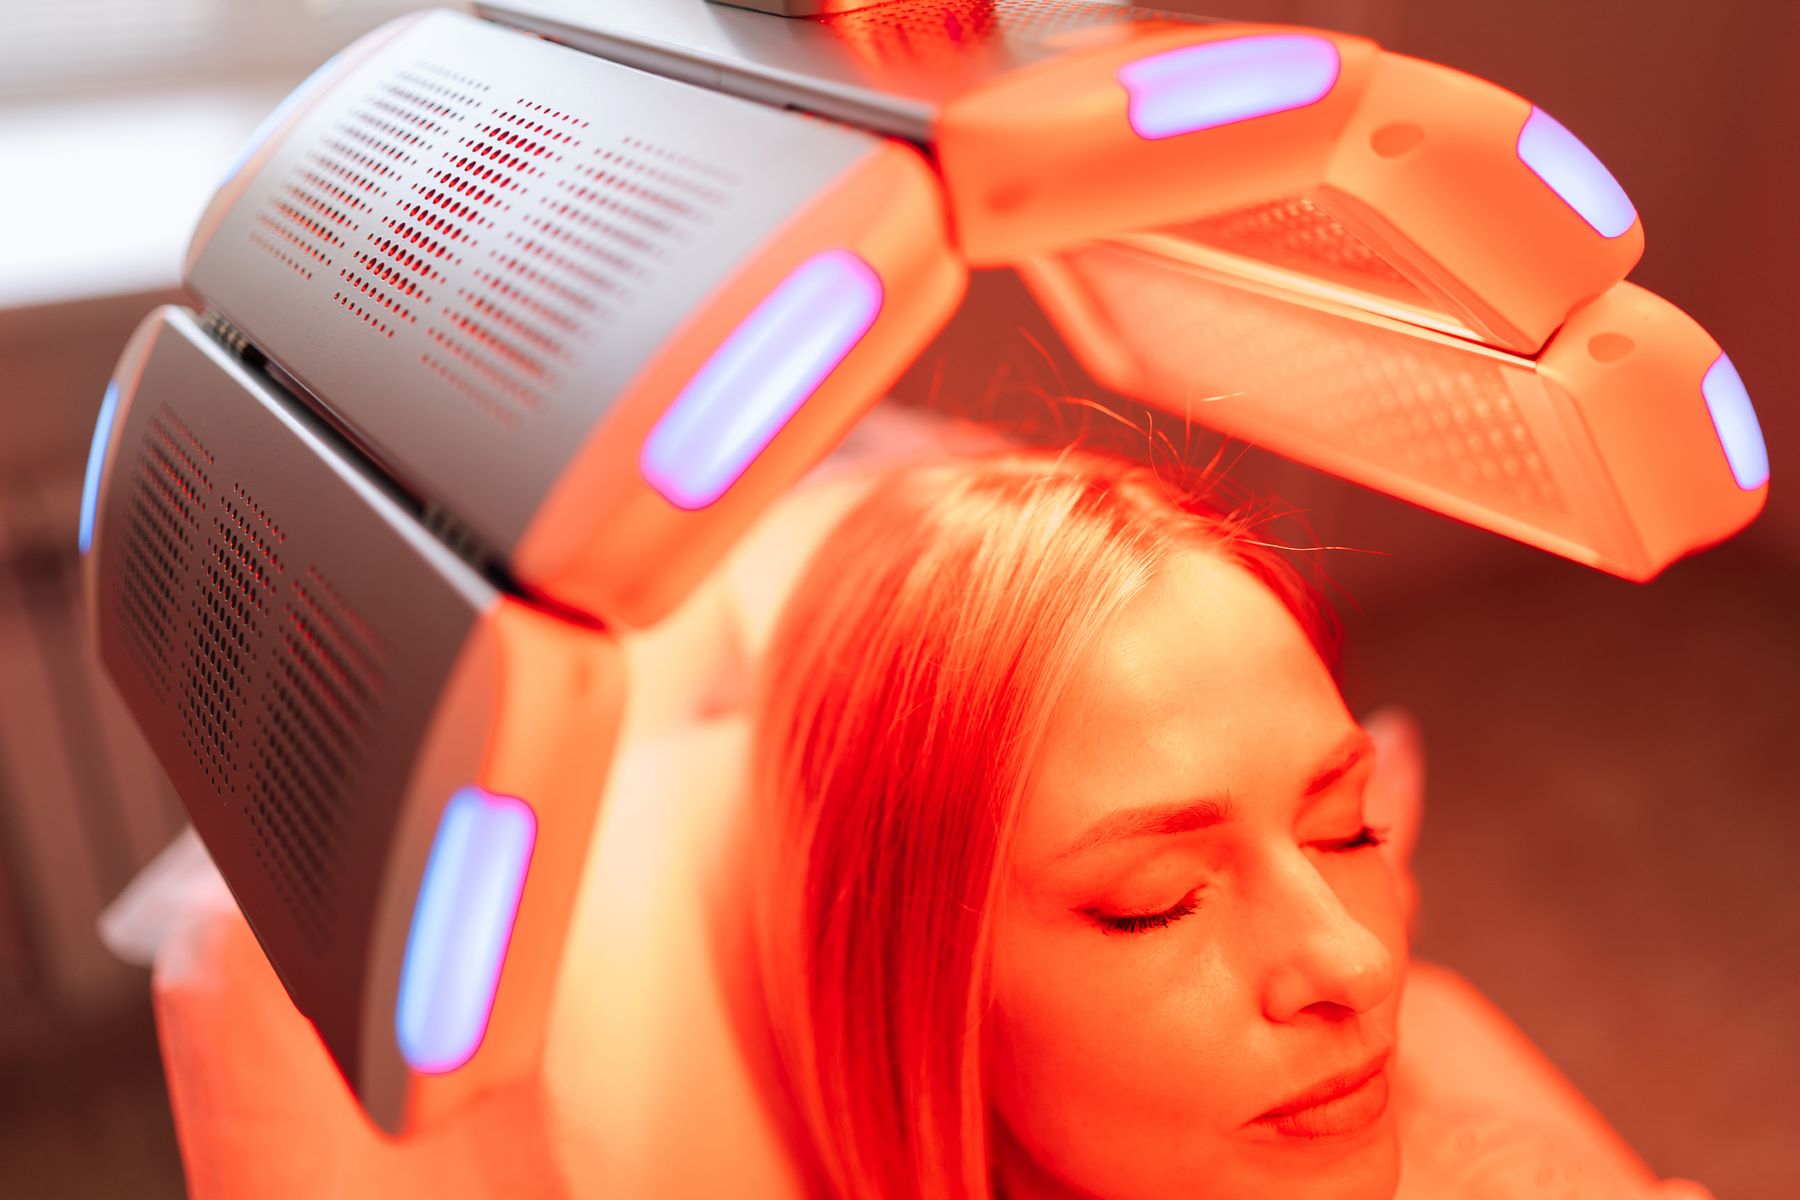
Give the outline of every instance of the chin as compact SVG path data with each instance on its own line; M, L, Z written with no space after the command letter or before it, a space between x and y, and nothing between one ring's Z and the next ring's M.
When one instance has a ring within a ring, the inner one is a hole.
M1400 1151L1396 1125L1390 1112L1374 1127L1352 1138L1283 1139L1279 1144L1261 1144L1250 1149L1238 1165L1241 1169L1213 1173L1208 1186L1199 1194L1217 1200L1393 1200L1400 1178Z
M1367 1138L1343 1147L1312 1143L1299 1152L1292 1167L1275 1186L1245 1193L1245 1200L1253 1194L1295 1200L1393 1200L1400 1180L1400 1157L1398 1137L1394 1122L1389 1118Z
M1092 1163L1086 1175L1106 1182L1082 1184L1053 1174L1036 1162L1024 1162L1009 1156L999 1174L999 1194L1007 1200L1313 1200L1393 1200L1399 1185L1400 1155L1396 1128L1391 1116L1374 1129L1353 1139L1319 1139L1278 1147L1262 1146L1236 1158L1214 1158L1205 1165L1178 1166L1171 1161L1145 1174L1143 1160L1117 1163L1114 1171Z

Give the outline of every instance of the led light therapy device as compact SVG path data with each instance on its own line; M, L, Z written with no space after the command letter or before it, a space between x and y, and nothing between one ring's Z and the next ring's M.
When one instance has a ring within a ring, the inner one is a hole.
M394 492L332 431L183 310L164 308L142 324L122 360L94 548L86 560L102 660L179 791L190 816L295 1002L312 1021L360 1101L379 1125L396 1130L494 1080L519 1077L536 1063L540 1025L622 701L622 668L612 639L508 596L426 530L416 507Z
M615 633L656 622L683 598L772 500L833 447L954 313L971 266L1016 268L1096 377L1121 392L1340 475L1635 580L1740 529L1764 503L1768 464L1746 388L1718 345L1674 307L1623 279L1642 251L1642 225L1620 185L1570 132L1524 100L1483 81L1334 32L1188 19L1087 0L768 2L762 12L692 0L509 0L396 21L338 54L264 125L199 222L184 276L204 311L157 310L128 344L103 404L85 480L80 537L100 654L283 981L373 1121L395 1132L532 1071L627 684Z

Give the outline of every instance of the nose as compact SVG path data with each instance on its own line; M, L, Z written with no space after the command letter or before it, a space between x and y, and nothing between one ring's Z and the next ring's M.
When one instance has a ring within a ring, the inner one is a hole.
M1311 862L1298 854L1293 861L1284 865L1276 882L1279 897L1264 907L1263 945L1269 949L1262 987L1262 1008L1269 1019L1290 1024L1308 1013L1333 1020L1371 1011L1391 995L1396 985L1396 962L1388 947L1344 905L1344 901Z

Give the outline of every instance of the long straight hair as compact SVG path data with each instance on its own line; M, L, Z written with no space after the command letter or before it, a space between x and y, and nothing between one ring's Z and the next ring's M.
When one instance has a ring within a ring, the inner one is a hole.
M980 1032L997 876L1052 713L1089 648L1174 551L1205 550L1245 566L1282 600L1335 671L1338 628L1314 590L1276 552L1254 539L1251 519L1214 510L1196 481L1178 489L1151 468L1076 450L1019 452L906 466L886 475L820 546L797 584L764 660L753 773L758 970L788 1095L823 1177L837 1196L889 1200L987 1197L991 1190Z

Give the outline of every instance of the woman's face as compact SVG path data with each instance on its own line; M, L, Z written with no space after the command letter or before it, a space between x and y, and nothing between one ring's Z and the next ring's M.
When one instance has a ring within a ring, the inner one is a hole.
M1406 948L1394 882L1363 823L1363 795L1372 765L1370 747L1300 627L1276 598L1244 569L1198 552L1174 559L1103 638L1056 718L1011 851L996 917L992 990L984 1037L1000 1177L1009 1196L1202 1197L1223 1200L1388 1200L1398 1181L1398 1152L1385 1063L1393 1047Z

